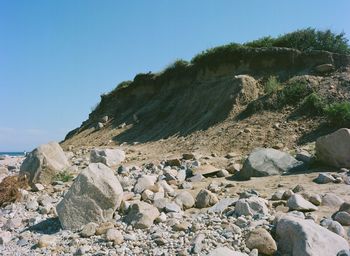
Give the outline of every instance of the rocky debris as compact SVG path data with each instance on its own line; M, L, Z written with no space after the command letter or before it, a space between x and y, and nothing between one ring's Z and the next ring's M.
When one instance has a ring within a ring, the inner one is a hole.
M130 225L131 225L136 228L143 229L151 227L154 221L160 214L157 208L147 203L143 202L136 202L131 205L129 213L125 216L124 221Z
M305 166L303 162L297 160L293 157L287 153L273 149L269 148L255 148L249 155L247 159L246 159L240 172L237 173L236 178L243 180L247 180L253 177L257 177L275 175L279 175L290 172L303 170Z
M340 168L345 166L345 168L350 167L350 129L342 128L328 135L318 138L316 142L316 155L319 160L328 165Z
M90 153L90 162L93 163L102 163L110 167L112 167L116 166L125 160L125 152L119 149L92 149Z
M114 211L116 210L119 205L123 191L118 179L114 176L113 171L103 164L99 163L91 164L79 174L70 188L62 200L57 206L57 213L63 228L66 229L75 230L90 222L101 223L112 219Z
M30 153L23 162L20 168L20 174L26 174L28 178L28 181L32 184L36 183L49 184L53 181L53 179L59 172L71 167L67 159L65 154L60 146L57 142L49 142L51 143L41 145Z
M306 200L299 194L294 194L288 199L287 204L290 210L305 211L305 212L310 211L316 211L318 208L310 202Z
M260 198L256 196L255 196L248 198L240 199L236 202L235 209L235 213L239 216L243 215L244 216L255 216L259 214L264 215L268 215L269 211L268 210L268 204L267 200Z
M262 228L258 228L256 229L251 231L248 236L245 242L247 247L252 250L253 249L257 249L259 253L267 255L273 255L277 251L277 247L276 243L272 237L269 232Z
M289 255L337 255L338 252L342 250L349 250L349 244L345 239L323 227L322 227L310 220L303 220L303 219L285 215L278 220L276 230L278 246L279 251L284 254Z
M218 201L218 200L217 196L210 191L205 189L201 189L199 193L197 195L195 201L195 206L198 208L204 208L209 207L217 203Z

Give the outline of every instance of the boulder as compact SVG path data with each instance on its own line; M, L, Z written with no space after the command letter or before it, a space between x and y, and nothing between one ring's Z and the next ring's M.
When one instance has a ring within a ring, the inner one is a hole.
M141 202L136 202L132 204L129 213L125 216L124 221L135 228L143 229L151 227L154 221L160 214L157 208L147 203L143 202L139 201Z
M57 213L63 228L66 229L75 230L88 223L91 222L99 223L111 220L115 211L119 206L123 192L121 185L111 169L100 163L95 163L90 165L79 174L61 202L57 206Z
M317 207L310 202L304 199L301 195L297 194L294 194L288 199L287 204L290 210L305 211L314 211L318 209Z
M350 129L342 128L328 135L318 138L316 142L316 155L317 159L327 165L336 167L340 168L345 167L345 168L350 167Z
M347 241L340 236L317 224L311 220L307 220L285 215L280 218L277 223L276 231L279 251L282 255L309 256L317 255L322 256L335 255L342 250L349 250L349 245Z
M289 154L281 151L269 148L255 148L245 161L241 170L236 175L237 178L243 180L247 180L253 177L258 177L274 175L279 175L290 172L304 170L305 166L303 162L297 160Z
M238 200L235 206L235 212L238 216L242 215L247 216L254 216L258 214L267 215L268 213L268 201L264 199L254 196L256 197L252 197Z
M338 196L333 193L327 193L322 196L322 206L326 206L330 208L339 208L344 202L344 200Z
M70 165L67 159L65 154L60 146L57 142L49 142L51 143L41 145L30 153L23 162L20 168L20 174L26 174L28 178L30 184L39 183L46 185L50 184L55 176L60 172L70 167Z
M115 166L119 164L125 160L125 152L119 149L92 149L90 153L90 162L93 163L102 163L110 167Z
M350 226L350 214L348 212L344 211L339 211L334 215L333 219L338 222L342 225L346 226Z
M258 252L265 255L272 255L277 251L277 247L276 243L272 237L269 232L262 228L255 228L257 229L251 231L248 236L246 240L246 245L250 250L254 249L258 249Z
M197 195L195 200L195 204L197 208L205 208L213 205L217 203L218 201L218 200L217 196L208 190L204 189L201 189L199 193Z

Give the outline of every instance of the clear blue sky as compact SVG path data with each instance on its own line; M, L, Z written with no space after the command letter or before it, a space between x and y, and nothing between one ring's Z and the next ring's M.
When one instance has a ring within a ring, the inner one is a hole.
M192 0L113 1L103 0L30 0L0 0L0 151L15 151L30 150L40 144L53 140L62 140L68 131L79 126L87 117L92 107L98 103L100 94L110 91L122 80L131 80L138 72L159 71L178 58L189 59L197 53L207 48L231 42L243 42L267 35L275 36L298 29L311 26L320 29L331 29L338 33L344 31L349 39L350 31L350 0L293 0L288 1L272 0Z

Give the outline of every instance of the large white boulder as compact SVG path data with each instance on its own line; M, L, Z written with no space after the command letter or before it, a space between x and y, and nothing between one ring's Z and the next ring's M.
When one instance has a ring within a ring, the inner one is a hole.
M53 178L57 175L57 173L70 167L70 165L63 150L57 142L49 142L51 143L41 145L30 153L23 162L20 168L20 173L27 175L30 183L32 184L36 183L49 184L51 183Z
M125 160L125 153L123 150L117 149L92 149L90 153L90 162L93 163L102 163L110 167L118 165Z
M90 165L79 174L61 202L57 206L57 213L62 226L65 229L76 230L90 222L100 223L111 220L116 209L119 207L122 197L123 190L118 180L111 169L100 163L95 163Z
M340 236L317 224L311 220L306 220L292 216L284 215L278 220L276 229L279 252L283 255L304 256L312 256L316 255L320 256L337 255L338 252L342 250L349 250L349 245L347 241Z
M346 167L346 168L350 167L350 129L342 128L328 135L318 138L316 142L316 155L319 160L328 165L336 167Z
M295 171L299 171L305 168L305 166L303 162L297 160L288 153L277 150L270 148L255 148L251 153L245 161L241 170L238 172L236 177L242 180L246 180L252 177L259 177L264 176L279 175L290 172Z

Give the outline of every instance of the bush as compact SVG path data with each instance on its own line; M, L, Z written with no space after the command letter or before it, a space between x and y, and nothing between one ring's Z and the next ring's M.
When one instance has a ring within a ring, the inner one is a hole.
M75 177L67 170L63 170L65 171L62 171L56 174L56 175L54 179L56 181L58 181L67 182L73 179Z
M346 101L345 102L333 103L329 105L325 108L325 113L329 121L333 124L337 126L346 126L350 125L350 102Z
M309 113L316 114L323 114L326 106L326 100L315 92L313 92L305 98L302 104L302 109L307 112Z
M273 47L274 44L276 39L272 38L271 36L267 36L250 42L245 43L244 46L256 48L267 47Z
M269 94L274 93L276 93L280 87L280 85L276 77L274 76L270 76L265 84L264 91L265 89L265 93Z
M307 96L312 93L312 89L308 84L299 82L297 83L293 83L286 86L284 88L280 93L280 96L279 96L281 103L285 104L289 104L293 105L298 103Z

